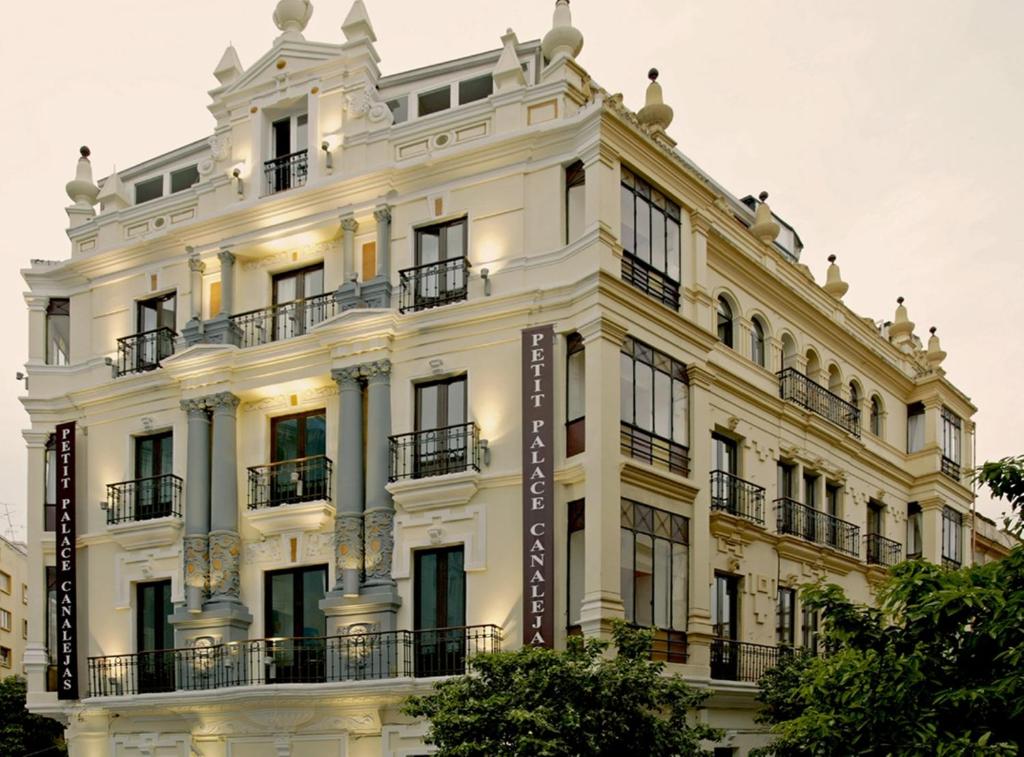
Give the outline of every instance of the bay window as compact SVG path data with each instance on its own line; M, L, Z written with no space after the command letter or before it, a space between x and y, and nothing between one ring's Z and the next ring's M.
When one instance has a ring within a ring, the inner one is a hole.
M570 457L585 451L585 349L582 337L575 333L568 336L567 341L566 390L566 456Z
M685 365L639 341L628 338L624 341L620 356L621 447L624 454L683 476L688 475L688 410L689 394Z
M70 300L66 298L51 298L48 303L46 313L46 365L65 366L70 364Z
M620 241L623 247L622 275L624 280L674 309L678 309L681 260L681 212L679 206L628 169L622 166L620 191L621 213L621 228Z

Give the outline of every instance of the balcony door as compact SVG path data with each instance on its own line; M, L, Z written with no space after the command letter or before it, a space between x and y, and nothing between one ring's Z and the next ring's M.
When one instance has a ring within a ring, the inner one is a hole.
M175 691L175 671L173 650L174 646L173 628L168 620L173 611L171 600L171 580L136 584L138 670L138 693L153 693Z
M714 645L711 662L713 678L725 680L737 680L739 655L736 645L732 643L738 639L739 600L739 577L716 573L711 600L711 610L714 636L719 640Z
M434 382L416 385L415 419L416 443L414 466L416 478L462 471L466 469L468 456L467 407L467 390L465 375Z
M267 162L268 192L273 193L304 185L308 166L308 114L302 113L283 117L273 122L271 126L271 150L272 160Z
M269 488L267 500L270 506L326 498L327 487L326 446L326 414L324 409L271 419L271 465L266 483Z
M272 332L271 341L277 341L306 333L309 329L325 320L327 303L320 299L309 302L310 298L315 298L324 293L324 273L322 264L307 267L278 274L273 277L273 314L271 326Z
M137 302L136 322L137 326L133 360L129 360L135 370L144 370L157 367L161 360L173 354L173 338L176 331L176 292ZM158 331L166 328L170 331Z
M326 673L326 618L319 606L326 594L327 566L313 566L265 573L265 627L267 668L264 675L267 683L324 682Z
M135 437L135 464L134 477L136 481L134 520L145 520L172 515L174 484L169 477L173 472L173 436L171 431L151 435Z
M466 595L463 546L416 552L415 557L415 598L414 613L415 635L415 676L422 677L459 674L464 673L465 653Z
M415 234L417 275L415 295L415 309L422 309L463 298L466 285L465 271L461 261L465 258L467 247L467 219L463 218L457 220L417 229Z
M712 433L712 470L722 471L715 479L715 485L712 494L714 507L735 514L739 513L740 508L737 474L738 470L738 461L737 444L734 440L716 433Z

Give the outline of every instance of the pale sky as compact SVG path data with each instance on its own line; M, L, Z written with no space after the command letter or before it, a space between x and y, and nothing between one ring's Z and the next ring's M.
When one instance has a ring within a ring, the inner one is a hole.
M892 319L896 297L903 294L920 336L935 324L948 355L947 375L978 404L978 459L1024 453L1024 409L1018 393L1024 366L1022 271L1024 228L1017 182L1024 174L1024 44L1024 2L1013 0L796 0L575 0L571 11L586 40L579 61L599 83L635 109L642 106L648 68L655 66L676 118L669 131L686 154L737 196L769 190L773 209L797 228L805 244L803 259L822 282L828 254L836 253L850 289L844 301L864 317ZM69 258L64 184L72 178L79 145L90 145L97 178L213 133L206 91L217 84L211 72L230 41L247 67L269 48L278 31L272 24L273 0L48 0L4 3L0 50L7 72L0 143L8 145L0 191L0 261L0 472L0 501L14 506L16 524L25 524L26 454L20 431L28 425L15 376L27 357L27 320L19 271L32 258ZM522 40L538 39L549 29L554 0L480 1L366 0L386 74L499 47L501 34L511 26ZM317 0L306 39L339 42L349 0ZM982 511L996 516L1004 506L981 502Z

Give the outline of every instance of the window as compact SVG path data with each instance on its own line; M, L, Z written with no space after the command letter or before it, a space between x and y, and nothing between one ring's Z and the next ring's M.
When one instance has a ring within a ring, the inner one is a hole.
M812 509L817 509L818 505L817 488L818 475L811 473L804 473L803 477L804 495L804 500L803 504Z
M451 108L451 97L450 86L444 86L444 87L424 93L418 94L418 116L423 117Z
M944 406L941 411L942 429L942 457L958 469L961 463L961 436L962 423L960 417ZM957 470L957 479L959 476L959 470Z
M577 161L565 168L566 198L566 244L570 243L581 237L585 227L585 183L586 175L582 161Z
M176 333L176 293L174 292L136 302L136 332L133 338L118 340L118 373L141 372L158 368L163 359L174 353L174 337Z
M797 499L796 484L796 467L791 464L780 461L777 464L777 485L778 497L781 499Z
M626 454L656 466L662 467L680 475L688 475L688 407L689 395L685 365L640 342L626 338L620 356L620 397L622 421L622 448Z
M566 440L566 456L569 457L585 451L585 349L582 337L575 333L567 337Z
M737 475L738 469L737 461L738 453L738 445L734 440L717 433L712 433L712 470L723 471L732 475Z
M11 668L13 663L13 657L12 650L9 648L4 646L0 646L0 666L7 668Z
M623 276L625 280L673 309L678 309L681 259L680 207L663 194L622 166L620 197L622 218L620 240L624 250Z
M962 563L962 533L963 519L961 513L949 507L944 507L942 517L942 559L944 564L951 566L959 567Z
M456 220L419 228L415 232L416 268L406 274L411 274L413 290L412 310L420 310L465 299L467 278L466 267L468 221L465 217ZM406 283L403 275L403 288Z
M567 597L568 627L578 627L581 621L581 612L585 583L586 564L585 559L585 500L576 500L567 504L568 520L568 543L567 554L568 578Z
M849 389L849 402L855 407L859 409L861 400L860 397L860 393L857 384L854 382L850 382L848 389Z
M54 434L50 434L47 441L44 452L44 531L56 531L57 469L56 446L56 438Z
M28 604L28 585L23 583L22 586L22 603L26 605Z
M266 192L270 194L305 185L308 173L308 113L295 113L277 119L271 123L269 149L270 159L264 162L264 171L266 182Z
M278 341L307 333L314 326L326 320L328 313L327 302L319 296L324 293L324 276L323 263L276 274L272 280L273 318L271 325L271 341Z
M0 608L0 630L7 631L12 631L12 615L10 611L5 609Z
M876 395L871 397L870 412L870 430L872 434L878 437L882 437L882 413L881 402L878 396Z
M271 467L263 469L263 476L255 479L250 474L250 505L260 501L271 507L284 504L325 499L329 496L328 466L325 456L326 448L326 410L320 409L299 414L295 414L271 419Z
M801 612L802 621L801 632L802 646L806 649L817 653L819 645L819 611L803 606Z
M733 348L733 310L726 298L719 295L717 302L717 334L719 341L729 348Z
M758 365L762 367L767 367L766 360L766 339L764 327L759 318L753 318L751 322L751 360Z
M884 510L884 505L874 500L869 500L867 508L867 535L883 535L883 528L884 520L883 516Z
M414 607L414 621L415 633L414 664L416 676L432 676L464 673L465 643L463 628L466 624L466 591L463 546L415 552Z
M44 617L45 631L45 638L48 662L46 691L57 691L57 657L58 653L57 630L57 578L55 566L46 566L45 570L46 592L46 605Z
M408 120L409 115L408 106L408 96L401 96L401 97L389 100L386 104L393 116L393 123L397 125Z
M173 513L175 486L168 477L173 473L173 443L172 432L168 431L157 434L135 437L134 444L134 476L136 483L133 502L135 509L133 516L137 521L169 516ZM118 517L132 514L119 512Z
M46 365L65 366L70 364L70 300L66 298L50 298L46 313Z
M913 453L922 449L924 445L925 435L925 409L923 403L918 402L907 406L907 453Z
M685 633L687 621L688 554L689 522L685 517L624 499L621 503L621 584L627 622L643 627L651 627L668 633L655 635L654 654L667 651L666 660L674 662L685 662L685 654L674 645L679 644L685 649Z
M473 458L470 446L472 435L467 423L467 377L463 375L423 384L418 384L415 389L415 419L414 478L465 471Z
M173 628L169 620L173 610L171 599L171 580L138 584L136 588L136 609L138 665L138 689L140 693L149 693L173 691L175 686L175 660L173 652L166 652L174 648Z
M712 433L711 468L711 505L713 509L725 511L735 515L748 516L753 510L744 491L740 488L742 484L737 477L738 469L738 445L734 440L717 433Z
M192 165L175 171L170 172L170 191L173 194L186 190L199 182L199 173L196 165Z
M795 617L796 595L795 589L779 587L778 592L776 618L776 640L779 645L791 647L795 646Z
M739 636L738 622L739 616L738 598L739 592L739 579L734 576L716 573L714 586L711 598L711 612L714 636L721 639L736 640Z
M326 617L320 605L327 592L327 567L321 565L268 572L264 576L264 630L266 636L281 639L272 645L276 682L285 683L320 682L326 678L325 657Z
M460 82L458 86L459 90L459 105L465 105L489 97L493 91L493 77L490 73L482 76Z
M840 538L839 525L836 521L840 518L841 496L841 486L826 482L825 492L826 498L825 504L827 514L837 520L827 520L824 524L826 542L832 546L838 546Z
M916 502L909 502L907 508L907 529L906 546L908 559L921 557L923 552L923 538L922 534L923 520L923 514L920 505Z
M10 595L12 590L12 579L10 575L4 571L0 571L0 592Z
M140 204L163 197L164 181L164 177L161 175L134 184L135 198L135 204Z
M275 120L271 125L271 146L272 156L277 160L294 154L303 152L308 149L308 113L297 113Z
M23 618L22 623L22 633L23 639L28 639L28 620Z

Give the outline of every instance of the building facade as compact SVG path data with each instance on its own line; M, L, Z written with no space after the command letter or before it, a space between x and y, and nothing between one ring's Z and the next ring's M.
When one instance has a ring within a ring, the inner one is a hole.
M29 635L29 623L28 598L29 594L27 552L26 545L0 536L0 679L13 675L23 675L22 661L26 642Z
M280 0L272 16L281 33L267 53L246 68L230 46L214 70L213 135L94 183L86 147L69 188L70 259L34 262L24 272L30 316L28 468L31 622L26 660L32 710L65 720L74 756L425 755L424 726L399 714L402 698L464 668L467 656L528 641L562 647L568 634L607 635L615 618L655 629L655 655L711 694L705 716L728 732L720 753L744 754L764 738L753 721L757 677L785 647L815 645L819 620L800 606L796 588L823 576L868 602L887 567L911 555L955 565L969 561L973 404L945 377L938 337L920 341L901 299L893 321L877 323L850 311L834 259L821 286L802 262L800 236L760 198L731 195L682 154L665 131L673 118L652 70L646 105L634 113L576 62L583 40L561 0L543 42L520 42L510 30L495 51L383 76L367 9L355 0L336 44L305 40L309 0Z

